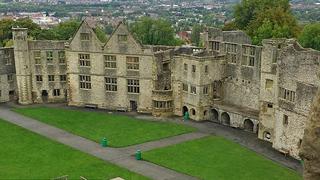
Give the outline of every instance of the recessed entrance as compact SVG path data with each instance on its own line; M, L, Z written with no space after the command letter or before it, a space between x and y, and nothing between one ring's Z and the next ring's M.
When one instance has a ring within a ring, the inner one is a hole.
M230 117L228 113L227 112L223 112L221 115L221 118L222 124L230 126Z
M187 111L188 113L188 108L185 106L183 106L182 111L182 112L184 116Z
M137 111L137 101L130 101L130 105L131 111Z
M219 122L219 114L217 110L215 109L211 109L211 121L218 122Z
M246 119L244 122L244 130L248 131L253 132L254 128L254 124L250 119Z
M48 94L47 90L42 90L41 96L42 94L42 100L43 102L47 102L48 100Z

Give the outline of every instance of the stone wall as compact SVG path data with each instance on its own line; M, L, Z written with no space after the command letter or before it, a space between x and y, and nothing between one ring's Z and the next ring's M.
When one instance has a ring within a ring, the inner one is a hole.
M13 48L0 48L0 103L3 102L7 102L11 100L15 100L17 98L16 95L17 94L16 87L16 81L15 68L14 55Z
M304 171L303 176L305 180L316 180L320 179L320 140L319 142L320 136L320 123L319 118L320 120L320 93L318 93L317 98L314 99L313 107L312 108L309 115L308 121L306 124L302 145L301 152L300 154L304 162Z

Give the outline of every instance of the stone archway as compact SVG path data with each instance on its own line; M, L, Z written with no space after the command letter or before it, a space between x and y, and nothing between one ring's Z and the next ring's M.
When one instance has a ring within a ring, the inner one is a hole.
M248 119L245 119L244 124L243 123L244 130L251 132L254 132L254 122L253 124L252 120Z
M185 113L189 111L187 107L185 106L183 106L182 111L184 117Z
M223 125L227 125L230 126L230 117L228 113L227 112L223 112L221 115L221 121Z
M219 114L217 110L215 109L211 109L211 116L210 120L214 121L215 122L219 122Z

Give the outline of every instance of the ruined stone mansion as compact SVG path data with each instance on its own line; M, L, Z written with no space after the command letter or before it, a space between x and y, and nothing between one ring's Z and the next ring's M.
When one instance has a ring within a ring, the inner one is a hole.
M0 102L4 102L17 100L21 104L64 102L71 106L88 106L111 110L130 111L137 111L141 113L151 113L155 116L170 116L175 115L182 116L185 112L189 112L190 118L197 121L208 120L228 126L239 128L256 133L259 138L271 142L275 149L299 159L299 151L310 106L320 84L319 75L320 52L310 49L303 49L294 39L275 39L264 40L262 46L251 45L251 40L245 33L238 31L230 31L224 32L219 29L209 28L204 34L205 48L156 46L141 45L132 35L125 24L120 23L106 43L101 43L87 22L83 21L75 35L67 41L29 40L27 34L28 29L20 28L13 28L14 48L0 48Z

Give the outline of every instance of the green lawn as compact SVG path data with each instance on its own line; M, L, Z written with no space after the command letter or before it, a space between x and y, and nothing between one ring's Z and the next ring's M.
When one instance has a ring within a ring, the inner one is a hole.
M256 153L237 144L220 137L211 136L196 140L190 141L175 145L146 152L143 152L143 159L180 172L204 179L211 180L288 180L292 180L303 179L297 173L270 160Z
M131 145L138 144L149 141L155 140L190 132L195 131L195 129L189 126L179 125L175 123L155 122L144 120L139 120L126 116L102 113L61 109L57 108L38 107L36 108L23 108L15 109L13 110L24 115L68 131L72 133L92 140L98 142L104 137L106 137L112 147L123 147Z
M109 163L105 162L94 157L53 141L17 126L4 121L0 119L0 142L1 146L0 151L0 179L49 179L68 174L70 179L77 179L81 176L91 179L108 179L120 176L126 179L148 179L139 175Z

